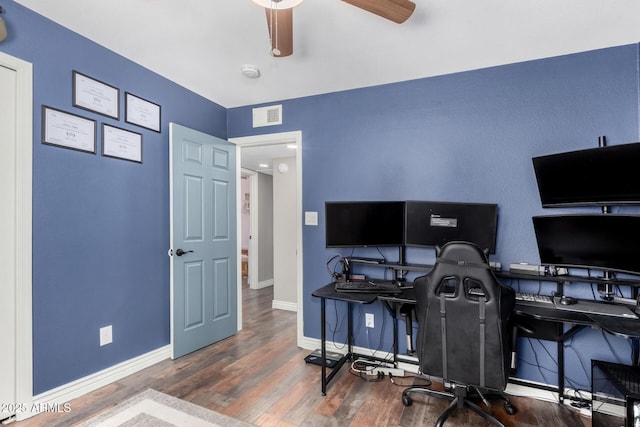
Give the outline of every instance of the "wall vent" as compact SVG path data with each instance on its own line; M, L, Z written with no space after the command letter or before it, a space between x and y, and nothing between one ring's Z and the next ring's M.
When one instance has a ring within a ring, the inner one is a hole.
M257 108L253 108L253 128L267 126L278 125L282 124L282 105L274 105L272 106L263 107Z

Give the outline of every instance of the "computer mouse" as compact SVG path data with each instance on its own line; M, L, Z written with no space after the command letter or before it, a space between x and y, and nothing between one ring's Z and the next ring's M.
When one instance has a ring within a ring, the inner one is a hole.
M563 305L572 305L577 303L577 300L574 298L566 296L562 296L560 299L560 303Z

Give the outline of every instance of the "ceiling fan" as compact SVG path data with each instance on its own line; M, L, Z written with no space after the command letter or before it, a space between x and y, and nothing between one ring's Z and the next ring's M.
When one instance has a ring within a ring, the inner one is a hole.
M302 0L252 0L265 8L267 23L271 45L271 54L275 57L283 57L291 55L293 51L293 8L302 2ZM410 17L415 9L416 4L409 0L341 0L343 1L364 10L375 14L396 23L403 23Z

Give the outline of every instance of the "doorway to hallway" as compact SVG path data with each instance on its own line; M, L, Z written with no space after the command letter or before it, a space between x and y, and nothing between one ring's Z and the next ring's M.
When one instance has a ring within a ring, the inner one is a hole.
M303 335L302 277L302 154L302 133L299 131L289 132L233 138L228 140L238 145L240 154L238 158L238 169L240 169L243 148L274 145L293 144L297 147L294 160L296 166L290 169L277 163L273 167L273 174L284 174L289 173L288 177L293 177L295 198L294 209L295 237L292 245L293 260L291 264L295 266L295 273L290 275L292 279L292 287L295 293L293 305L297 314L297 337L298 345L302 345ZM249 249L249 277L251 279L253 258ZM237 172L238 188L240 188L241 173ZM242 203L243 195L238 193L238 202ZM279 166L282 171L276 171ZM240 262L238 268L241 268Z

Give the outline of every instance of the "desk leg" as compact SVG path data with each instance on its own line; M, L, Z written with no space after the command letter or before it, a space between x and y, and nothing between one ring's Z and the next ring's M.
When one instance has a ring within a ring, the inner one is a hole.
M557 341L558 363L558 383L559 401L562 405L564 401L564 341Z
M564 377L565 367L564 342L571 337L584 328L584 326L580 325L575 325L567 331L562 334L558 339L557 343L558 365L558 382L559 402L562 404L564 401L565 382Z
M398 339L399 341L398 332L398 318L400 315L401 308L401 304L395 304L396 309L393 316L393 356L394 358L393 363L394 367L398 368L398 354L399 350Z
M350 359L352 359L353 351L353 340L354 342L353 333L353 320L352 316L353 308L353 304L350 302L347 303L348 307L348 321L347 319L348 327L347 334L348 350L348 354Z
M326 374L326 328L325 324L326 318L326 302L325 298L321 298L321 385L322 395L326 396L327 381Z
M392 317L393 327L393 361L394 367L398 368L398 354L399 350L398 339L398 319L400 316L401 311L402 303L395 302L391 303L391 302L385 300L383 303L385 307L389 312Z
M352 316L353 308L351 302L347 302L348 306L348 337L347 339L348 351L333 367L330 373L327 375L326 356L326 299L321 297L321 364L321 381L322 395L326 396L327 385L339 371L346 361L353 359L353 327Z

